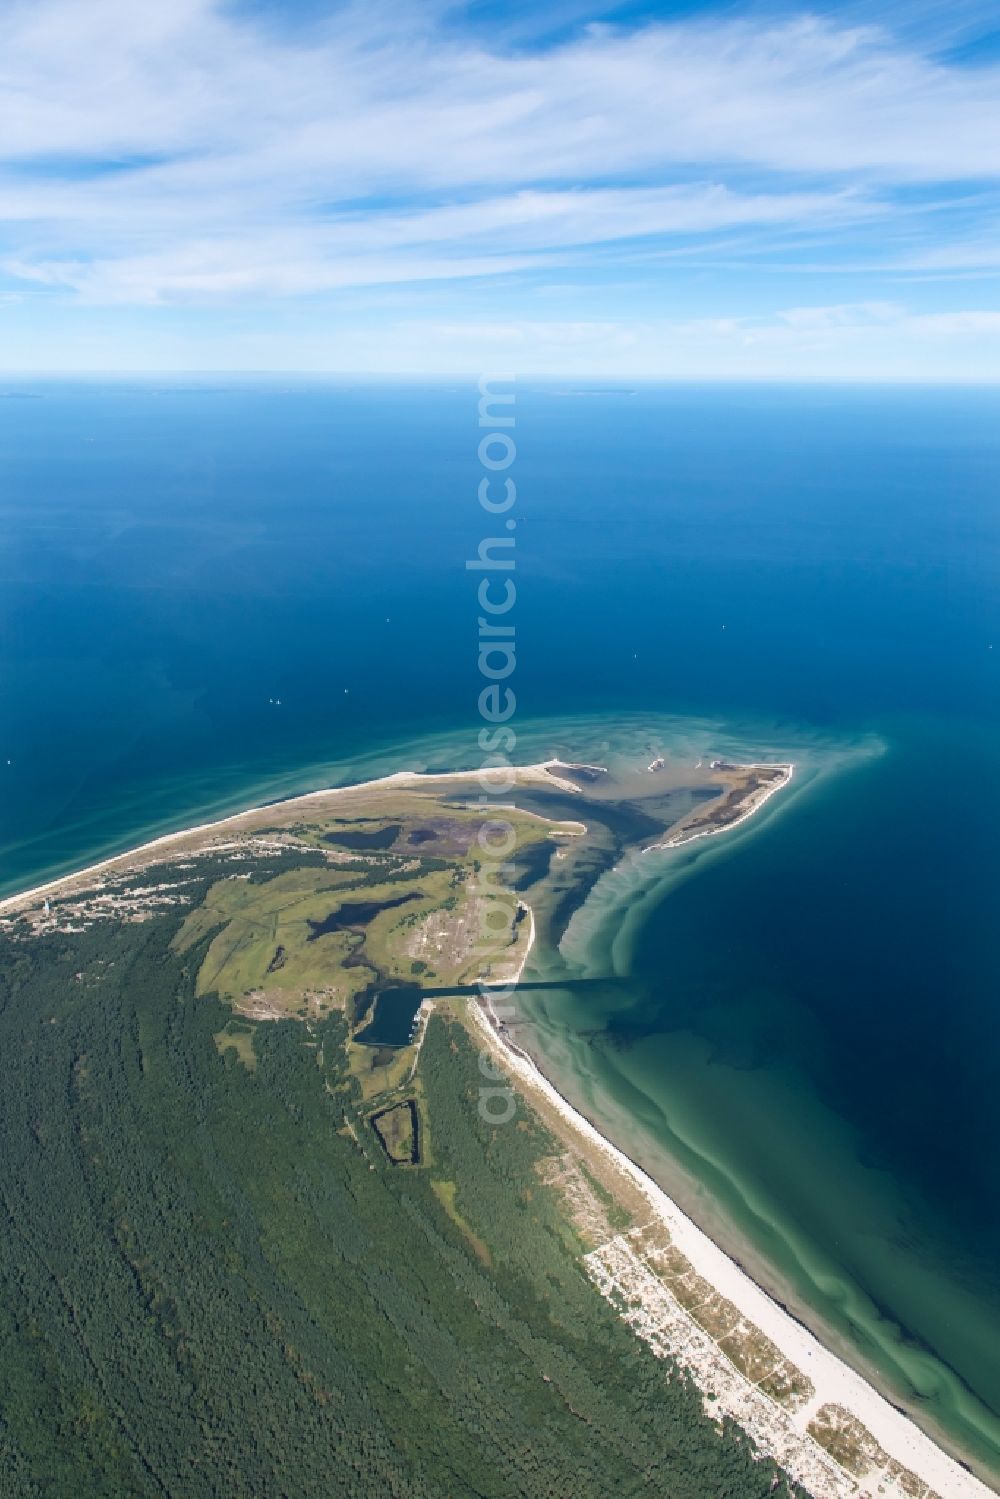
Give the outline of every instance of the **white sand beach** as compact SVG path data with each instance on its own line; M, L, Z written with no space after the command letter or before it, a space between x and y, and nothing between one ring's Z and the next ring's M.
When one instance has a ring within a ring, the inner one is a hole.
M664 1191L569 1103L526 1054L505 1040L480 1005L470 1005L468 1013L476 1035L508 1072L528 1102L547 1104L566 1128L568 1138L602 1153L642 1193L652 1221L664 1228L671 1243L703 1280L738 1310L812 1384L813 1394L792 1411L763 1395L729 1363L722 1391L719 1366L726 1358L685 1312L674 1301L664 1317L662 1304L674 1300L630 1245L628 1235L619 1235L589 1258L593 1280L614 1302L625 1301L631 1306L630 1323L657 1350L681 1357L696 1376L709 1376L718 1401L713 1408L721 1415L728 1394L731 1414L752 1433L760 1449L771 1453L819 1499L876 1499L876 1495L912 1499L914 1489L894 1480L893 1463L919 1479L918 1495L934 1494L942 1499L987 1499L992 1491L939 1447L909 1419L782 1308L677 1207ZM881 1450L882 1456L863 1477L841 1469L807 1432L808 1424L824 1406L836 1407L859 1422Z

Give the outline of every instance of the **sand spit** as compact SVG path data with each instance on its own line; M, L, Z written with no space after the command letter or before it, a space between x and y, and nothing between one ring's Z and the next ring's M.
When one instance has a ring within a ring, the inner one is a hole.
M341 800L357 799L373 791L432 787L441 783L478 784L486 794L500 798L504 792L486 770L443 772L421 772L404 770L371 780L313 792L247 809L238 813L161 836L127 850L0 900L0 915L10 914L48 898L76 892L96 877L140 869L175 853L184 854L205 851L220 833L249 832L263 822L309 811L320 811ZM558 772L578 767L555 759L531 765L511 767L515 785L544 787L580 794L581 787ZM499 800L492 804L499 813L503 806ZM571 824L562 823L562 831L567 831ZM572 825L582 831L583 825Z
M748 793L742 800L739 815L709 827L688 830L683 823L665 840L649 845L645 850L677 848L702 838L714 836L733 830L761 810L769 799L787 786L793 778L795 766L791 763L740 766L735 768L748 773L758 770L781 773L772 780Z

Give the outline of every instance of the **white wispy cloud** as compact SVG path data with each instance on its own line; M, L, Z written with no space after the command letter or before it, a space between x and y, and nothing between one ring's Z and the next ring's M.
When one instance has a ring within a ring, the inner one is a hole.
M216 345L205 319L235 308L257 315L319 299L337 322L337 359L368 367L399 367L461 359L470 346L514 346L530 368L611 366L651 370L786 367L933 361L946 346L978 369L999 329L984 296L971 311L910 302L916 284L1000 277L1000 65L966 65L947 52L942 8L886 5L875 27L859 2L852 20L739 12L727 4L696 19L554 28L558 41L545 40L546 20L566 20L575 7L538 6L518 30L488 32L443 0L335 4L290 23L279 7L228 0L0 0L0 358L14 359L11 329L28 341L27 308L63 308L99 320L158 318L214 359L290 363L320 360L303 328ZM545 296L567 307L564 321L537 317ZM397 317L398 306L423 300L435 316ZM805 273L823 286L816 295L784 286Z
M532 191L416 210L327 210L319 219L306 215L275 226L256 217L229 222L226 207L210 202L203 217L186 210L178 226L173 205L156 198L142 206L121 182L111 186L48 188L45 200L59 229L54 239L39 238L34 255L10 254L2 261L9 273L24 280L72 289L91 300L154 302L192 295L236 294L291 295L386 283L481 276L556 265L575 249L664 236L695 236L729 230L786 225L814 228L819 224L857 222L876 211L858 195L847 193L738 194L713 184L647 189ZM73 206L79 206L77 236L94 226L102 239L112 231L115 253L90 259L61 253L62 229ZM0 197L0 221L23 221L28 205ZM31 188L31 205L39 206L38 188Z
M358 285L506 273L600 243L791 226L811 235L890 212L885 193L895 185L1000 177L999 69L950 67L898 45L872 27L839 27L810 17L766 25L742 20L654 24L627 31L592 25L568 43L540 52L499 52L402 7L387 13L344 7L307 29L292 30L208 0L155 0L130 8L115 0L43 0L8 5L0 17L0 209L4 267L13 278L111 300L308 293Z
M338 10L325 25L286 36L231 8L195 0L124 7L116 0L18 2L5 10L0 35L8 86L0 100L0 139L7 159L68 151L103 155L198 152L183 170L205 184L245 172L276 172L297 182L315 173L369 189L380 182L439 185L523 182L598 174L679 162L737 161L784 170L870 171L918 179L995 175L1000 169L996 114L1000 69L950 67L899 47L875 27L840 28L812 17L769 25L733 20L648 25L628 32L593 25L575 40L540 54L502 54L419 27L412 11Z
M898 304L886 302L862 302L798 307L778 310L777 322L791 329L807 331L823 331L861 326L882 325L895 323L906 314Z
M901 305L843 304L790 309L773 315L632 320L519 320L487 322L402 321L382 334L402 369L425 369L427 349L433 350L438 370L512 366L530 373L621 377L819 379L833 376L879 380L976 380L995 377L1000 311L970 310L944 314L921 314ZM377 369L385 351L378 337L366 341L366 355Z

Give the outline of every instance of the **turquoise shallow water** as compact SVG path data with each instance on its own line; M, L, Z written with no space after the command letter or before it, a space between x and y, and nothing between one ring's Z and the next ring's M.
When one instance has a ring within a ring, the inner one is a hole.
M688 741L793 749L830 772L801 780L784 806L709 850L669 856L582 912L566 954L586 971L615 973L625 984L537 1001L538 1044L652 1167L681 1181L700 1217L736 1239L777 1287L981 1464L995 1463L997 1280L997 824L1000 394L988 391L644 388L608 396L536 384L518 394L518 725L558 719L527 735L521 752L650 743L671 713L701 722ZM403 764L466 765L477 760L476 600L464 563L482 537L474 386L220 381L12 385L1 391L0 881L7 891L210 813Z
M547 979L606 976L613 983L522 993L519 1010L533 1044L568 1094L632 1153L784 1303L984 1473L995 1472L998 1436L996 1338L1000 1307L995 1200L997 1018L989 992L969 993L986 975L969 939L988 930L988 901L947 872L978 850L980 870L988 867L998 829L988 818L963 828L964 798L936 786L933 815L912 826L908 850L898 829L933 786L945 747L926 724L921 735L877 745L787 745L806 765L793 790L731 836L629 859L602 880L571 922L559 954L539 952L535 970ZM969 742L966 771L986 779L998 745ZM902 877L896 864L901 855L939 869L934 884Z

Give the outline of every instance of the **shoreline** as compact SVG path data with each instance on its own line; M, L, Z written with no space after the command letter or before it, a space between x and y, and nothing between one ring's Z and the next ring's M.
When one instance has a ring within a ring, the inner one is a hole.
M567 1100L530 1055L500 1031L487 998L485 1005L474 1002L466 1009L474 1033L507 1066L530 1105L533 1093L540 1096L574 1135L596 1148L640 1193L657 1224L666 1229L672 1243L697 1273L760 1331L814 1385L814 1393L802 1410L792 1413L772 1401L775 1413L837 1471L838 1487L814 1494L816 1499L827 1499L827 1493L863 1496L892 1491L867 1484L839 1467L805 1431L808 1420L823 1404L835 1404L856 1417L890 1458L916 1475L942 1499L989 1499L996 1492L947 1452L866 1379L830 1349L766 1291L734 1259L688 1217L653 1179ZM746 1385L748 1393L757 1389L733 1368L734 1375ZM619 1235L610 1245L624 1245L628 1235ZM788 1464L779 1451L776 1460Z
M415 788L441 781L478 782L489 771L477 770L434 772L401 770L373 779L320 789L273 801L255 805L210 821L160 835L127 849L0 899L0 915L5 915L36 900L75 886L93 876L127 867L154 852L226 829L235 829L246 820L328 799L363 794L373 790ZM558 770L578 768L567 762L551 759L527 765L510 767L515 772L514 784L553 786L561 790L581 794L581 788L574 782L557 774Z

